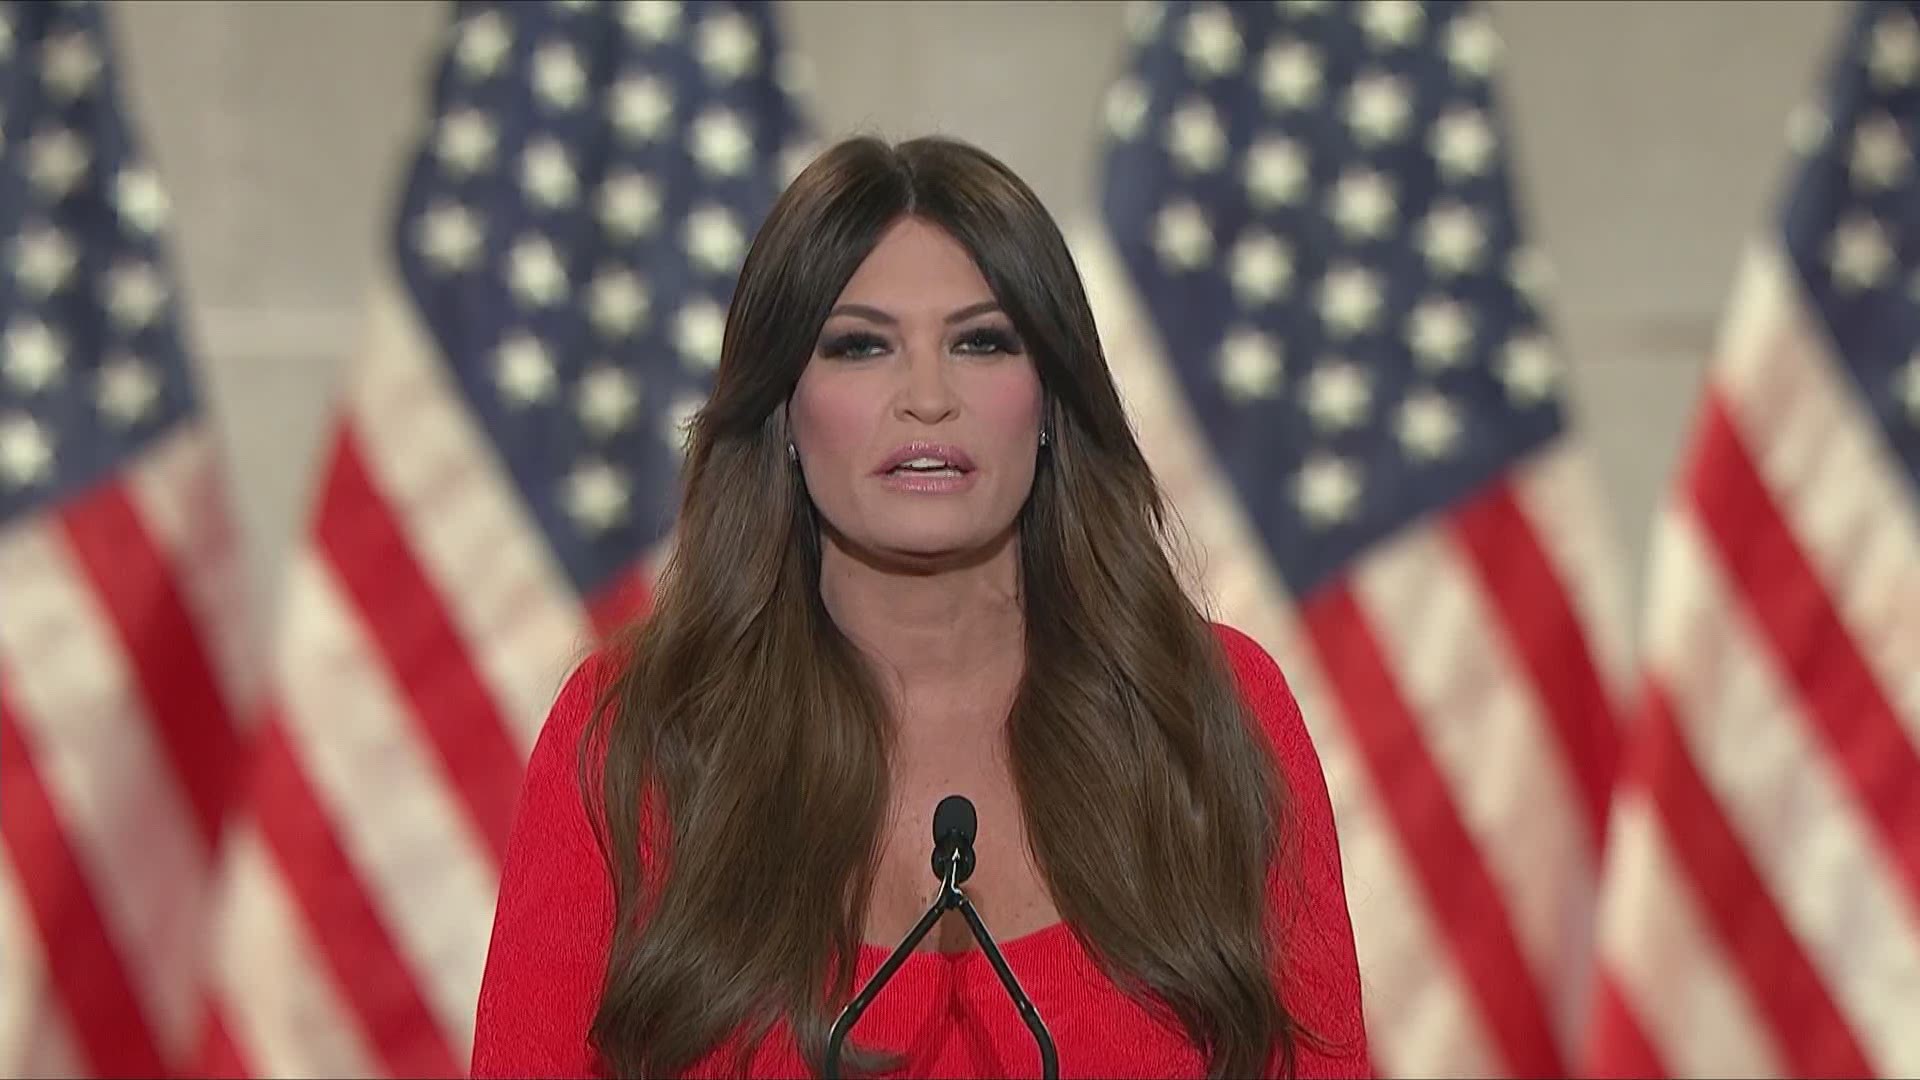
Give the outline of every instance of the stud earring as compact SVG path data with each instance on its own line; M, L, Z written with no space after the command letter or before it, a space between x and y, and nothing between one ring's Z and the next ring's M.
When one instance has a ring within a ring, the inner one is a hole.
M1044 447L1049 444L1049 432L1043 427L1039 434L1039 445Z
M798 463L797 450L793 442L787 443L787 455L790 461Z

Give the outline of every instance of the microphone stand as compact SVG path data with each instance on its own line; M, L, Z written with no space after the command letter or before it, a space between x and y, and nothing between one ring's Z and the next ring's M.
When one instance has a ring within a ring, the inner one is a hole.
M839 1080L838 1066L842 1043L882 988L946 911L958 908L1014 1002L1039 1049L1044 1080L1058 1080L1057 1052L1047 1028L1005 961L973 905L958 885L957 879L963 859L970 866L972 862L970 848L948 859L940 894L909 934L842 1012L831 1029L825 1067L825 1080Z

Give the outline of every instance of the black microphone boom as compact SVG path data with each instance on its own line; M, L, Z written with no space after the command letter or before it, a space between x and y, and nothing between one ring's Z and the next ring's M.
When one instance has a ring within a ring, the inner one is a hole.
M839 1057L845 1038L883 987L947 910L959 909L1036 1041L1041 1058L1044 1080L1058 1080L1056 1048L1035 1006L1023 991L973 905L958 886L972 875L975 864L973 844L977 834L977 816L971 802L961 795L949 795L937 805L933 820L933 871L942 883L941 893L908 935L840 1014L830 1032L825 1065L825 1080L838 1080Z

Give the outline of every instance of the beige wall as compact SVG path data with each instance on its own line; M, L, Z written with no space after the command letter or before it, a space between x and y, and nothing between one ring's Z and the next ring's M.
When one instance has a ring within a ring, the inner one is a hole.
M236 462L236 484L263 604L303 511L330 390L357 332L364 281L383 243L393 184L421 118L429 59L446 15L439 2L188 3L144 1L115 5L135 111L177 206L177 242L205 373ZM1673 461L1741 245L1761 223L1785 162L1783 135L1789 109L1805 97L1845 7L1820 3L1547 3L1510 0L1493 5L1506 45L1506 91L1534 233L1557 271L1549 301L1573 361L1577 409L1592 438L1625 546L1637 568L1651 513ZM860 128L897 136L935 130L966 137L1007 158L1067 222L1092 211L1093 122L1099 97L1120 59L1121 4L793 2L783 8L792 42L813 59L815 117L830 133Z

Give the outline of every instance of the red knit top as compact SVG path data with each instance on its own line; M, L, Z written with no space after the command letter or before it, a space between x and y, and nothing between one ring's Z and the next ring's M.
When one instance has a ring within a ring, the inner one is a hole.
M596 1004L613 922L611 887L577 787L574 752L594 698L589 665L574 673L557 699L531 757L505 859L493 933L478 1004L472 1064L473 1077L607 1075L586 1035ZM1330 1055L1303 1044L1298 1051L1298 1076L1369 1077L1360 983L1329 797L1321 769L1298 707L1278 667L1253 640L1228 627L1215 627L1227 648L1240 690L1259 718L1291 785L1303 871L1296 886L1276 884L1271 900L1289 936L1280 987L1289 1012L1336 1048ZM852 1043L907 1054L906 1076L1040 1076L1039 1052L985 956L977 947L961 953L918 951L902 966L853 1029ZM1064 922L997 944L1055 1040L1060 1077L1204 1076L1205 1061L1179 1028L1167 1026L1129 999L1099 971ZM749 1073L753 1076L809 1076L788 1026L782 1023L762 1045ZM735 1048L730 1042L693 1065L688 1076L730 1076ZM854 986L861 986L891 951L869 945L861 951Z

